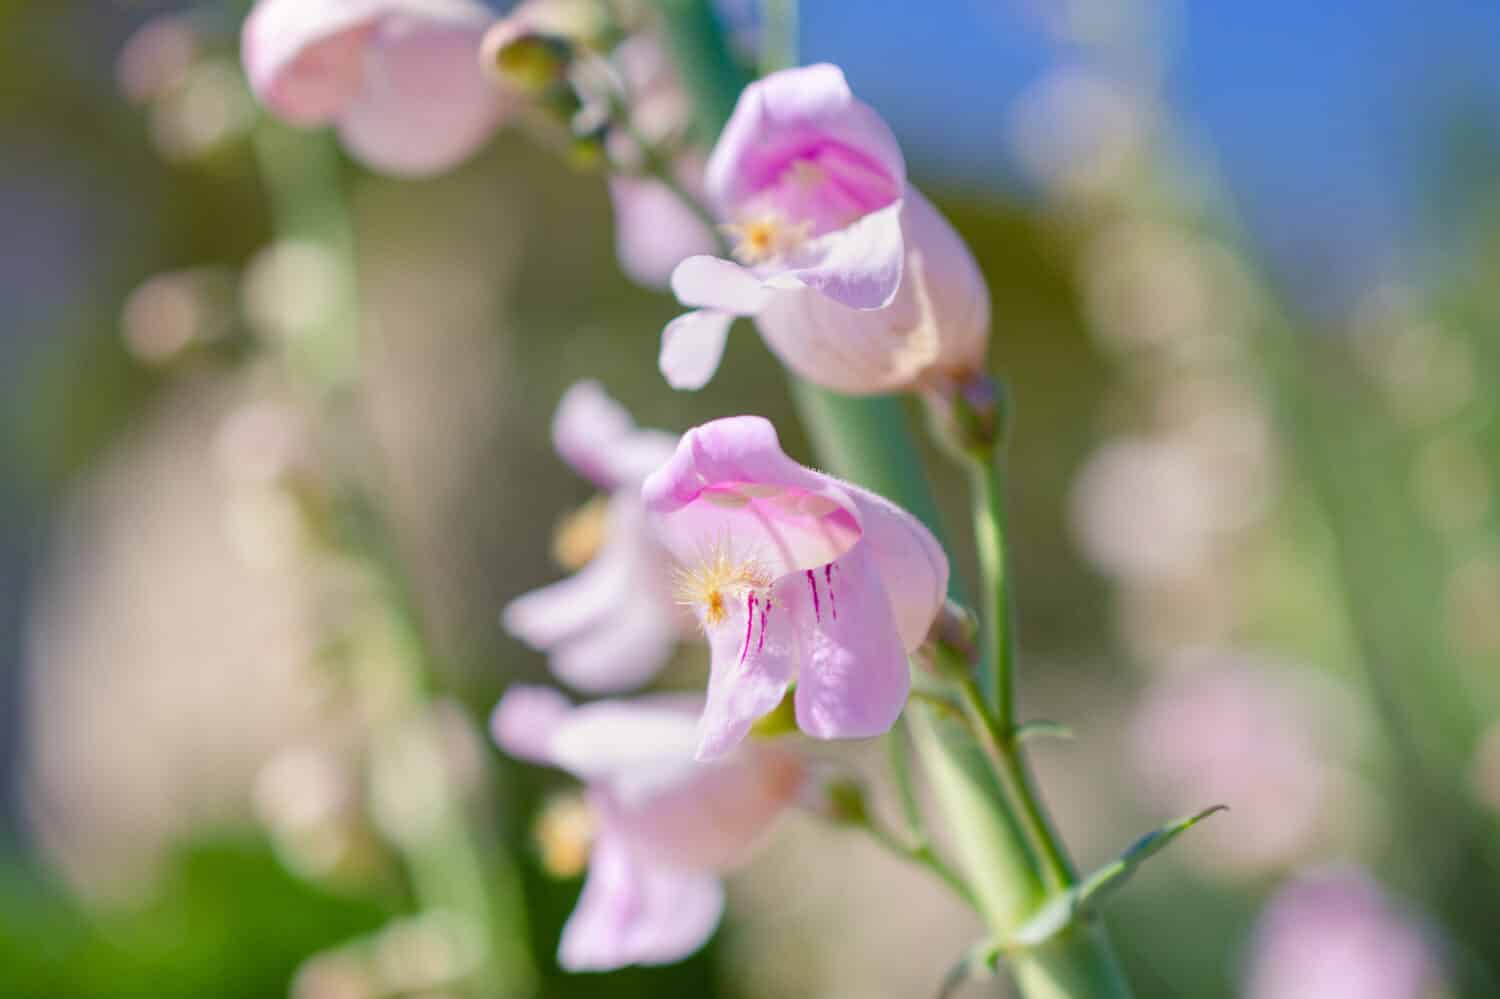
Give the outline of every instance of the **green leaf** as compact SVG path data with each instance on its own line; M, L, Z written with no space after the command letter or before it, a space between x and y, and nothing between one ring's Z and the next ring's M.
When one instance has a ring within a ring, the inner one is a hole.
M1011 935L1006 949L1023 949L1037 946L1060 932L1079 918L1095 910L1104 897L1121 886L1144 861L1164 848L1175 838L1209 816L1229 809L1224 805L1217 805L1193 815L1181 818L1143 836L1128 848L1118 859L1094 872L1066 891L1051 898L1024 924Z

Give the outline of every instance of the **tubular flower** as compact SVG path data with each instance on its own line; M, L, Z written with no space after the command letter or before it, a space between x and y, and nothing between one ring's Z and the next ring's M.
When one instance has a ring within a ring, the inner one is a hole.
M698 310L675 319L664 329L660 365L673 387L694 389L706 384L718 366L733 318L753 315L768 346L794 371L823 386L850 393L885 393L935 379L962 379L983 367L989 320L988 292L974 259L952 227L907 180L904 159L891 131L872 109L855 99L838 67L819 65L775 73L746 88L707 165L706 186L711 208L722 218L735 261L701 255L684 260L672 275L672 288L681 302Z
M869 737L886 732L899 716L910 689L907 655L922 643L943 603L949 566L937 541L918 520L880 497L797 464L781 451L773 426L762 418L746 416L714 421L685 433L670 461L647 478L642 491L649 516L677 564L677 598L694 613L710 642L711 668L707 700L699 731L698 758L715 759L739 744L756 720L776 708L795 676L796 724L806 733L822 739Z
M639 487L647 475L671 456L677 438L665 432L636 429L628 414L594 382L580 382L563 395L553 422L554 447L567 463L610 495L605 505L591 504L564 525L558 539L560 561L580 569L573 576L517 598L504 609L503 622L508 632L549 655L553 672L569 685L588 692L615 692L641 685L659 670L690 621L674 604L670 590L670 559L645 518Z
M478 0L258 0L245 24L242 39L242 59L254 94L277 116L299 127L335 125L346 149L369 166L386 173L415 176L439 173L468 157L486 141L504 114L506 98L485 76L478 63L480 41L494 15Z
M720 874L742 862L778 816L801 796L810 775L799 757L773 743L760 741L709 765L693 761L694 720L702 703L697 698L667 695L573 707L557 692L540 687L516 687L507 692L495 711L492 728L498 745L514 756L563 769L584 782L592 828L587 877L579 902L563 930L558 962L570 971L605 971L628 965L669 963L687 957L710 938L722 914L724 900ZM577 836L580 822L568 823Z

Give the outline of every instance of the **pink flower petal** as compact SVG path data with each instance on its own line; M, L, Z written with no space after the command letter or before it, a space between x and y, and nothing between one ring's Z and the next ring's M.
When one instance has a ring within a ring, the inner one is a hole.
M731 870L746 860L782 814L803 795L811 773L806 762L785 744L758 742L717 762L697 765L688 780L666 787L638 808L612 806L612 823L641 855L675 866L720 872Z
M688 568L718 553L751 562L771 579L822 565L840 556L858 541L860 530L857 507L841 483L797 464L781 451L774 427L761 417L744 416L713 421L684 434L672 459L650 476L643 485L643 499L661 528L658 534L680 564Z
M640 860L618 837L606 833L595 843L586 884L576 907L564 929L558 955L560 965L570 971L608 971L632 964L655 965L681 960L700 948L711 936L723 913L723 888L715 875L672 868Z
M845 229L826 235L806 251L817 258L815 263L787 271L777 276L777 287L794 281L848 308L862 310L883 309L895 299L902 277L905 246L901 221L903 204L898 201L865 216Z
M701 310L682 315L670 322L663 331L659 367L670 386L680 390L698 390L712 378L722 359L730 327L736 317L728 313L711 310Z
M536 649L547 652L553 673L573 688L592 693L616 692L636 687L650 679L670 657L682 629L681 617L667 589L666 555L649 532L637 497L621 494L611 503L608 540L595 558L575 575L520 596L506 606L501 619L507 631Z
M834 142L865 155L877 169L884 173L895 191L901 191L906 181L904 158L892 132L874 111L854 98L840 69L827 63L774 73L745 89L709 160L705 183L722 217L733 218L740 203L756 191L791 158L819 142Z
M260 0L246 19L241 36L241 57L253 92L280 117L292 123L307 126L326 124L345 109L363 84L365 51L377 17L384 13L389 0L348 0L338 3L309 0Z
M801 667L795 701L798 728L813 737L825 739L865 738L886 733L900 716L910 689L910 672L890 603L866 544L859 545L824 570L808 573L805 579L790 578L777 587L777 595L787 600L801 645Z
M729 753L745 739L756 720L771 712L781 701L792 678L797 655L796 640L789 611L771 592L748 592L735 604L725 619L708 631L711 657L707 700L698 728L697 760L715 760Z
M411 177L432 175L455 166L485 143L499 122L503 110L500 90L487 79L478 63L477 54L488 20L480 17L449 22L393 15L383 19L369 49L365 83L358 95L338 117L339 136L351 153L369 166L386 173Z
M926 286L924 297L932 312L930 322L939 335L942 365L951 370L983 370L990 332L991 302L988 286L970 249L951 224L919 190L909 185L904 196L903 226L909 253L920 254Z
M554 728L548 744L554 764L586 782L608 786L612 796L629 805L645 805L661 790L692 779L698 769L693 760L697 714L702 710L702 699L684 695L658 695L627 700L598 701L577 708Z
M914 517L881 496L855 486L847 486L860 510L864 533L860 549L866 551L886 595L903 648L909 653L915 651L926 639L933 622L946 600L950 568L946 554L932 532Z
M675 621L649 598L642 597L619 613L599 622L598 626L558 645L550 654L549 663L554 675L573 689L592 694L616 693L636 689L649 682L670 659L682 632Z
M658 181L617 174L609 178L609 190L614 209L616 252L623 270L636 283L655 288L667 287L675 268L683 261L696 254L711 253L716 247L715 234L665 185Z
M550 742L554 733L573 709L567 699L556 690L540 686L518 685L508 689L491 716L491 732L498 746L512 756L547 765L554 765Z
M764 307L770 294L753 272L731 261L711 256L695 256L682 261L674 271L671 280L672 290L682 304L694 307L714 309L736 315L753 315Z
M595 558L574 575L516 598L503 611L502 620L506 630L535 648L544 651L559 643L567 641L612 615L635 587L636 554L629 538L619 531L620 537L612 537Z
M636 485L670 457L675 447L676 436L662 432L639 430L626 410L606 393L597 381L582 381L570 387L559 403L552 425L552 437L555 450L572 468L604 490Z

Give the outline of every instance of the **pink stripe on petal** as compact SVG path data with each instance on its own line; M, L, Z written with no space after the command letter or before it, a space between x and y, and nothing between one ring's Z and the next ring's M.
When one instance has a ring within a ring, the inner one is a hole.
M818 620L815 609L807 603L792 612L802 617L796 632L800 647L800 667L795 705L799 729L818 739L868 738L888 731L902 712L910 689L909 667L887 596L864 545L859 545L838 562L843 578L844 613L836 620L832 615Z

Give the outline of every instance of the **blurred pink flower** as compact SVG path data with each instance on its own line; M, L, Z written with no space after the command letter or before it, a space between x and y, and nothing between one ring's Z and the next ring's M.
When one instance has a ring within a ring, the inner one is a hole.
M907 655L922 643L945 597L948 561L933 535L915 518L878 496L799 465L781 451L774 427L763 418L744 416L711 422L684 434L672 459L648 478L642 488L647 510L678 565L678 599L693 610L711 643L711 671L707 703L700 726L699 758L721 757L743 739L756 719L775 709L796 675L795 714L801 730L822 739L868 737L886 732L900 714L910 688Z
M492 726L497 743L511 755L567 770L585 783L595 826L587 879L578 904L564 929L557 959L571 971L603 971L631 964L659 964L680 960L699 948L713 933L724 908L720 874L741 862L779 815L802 795L809 773L796 755L763 740L708 765L693 761L694 723L702 702L692 697L658 696L573 707L558 692L538 687L516 687L507 692L495 711Z
M635 141L637 136L658 147L675 147L691 120L692 103L660 41L649 34L636 34L617 47L611 58L630 95L631 134L613 129L609 139L612 160L627 169L610 175L609 189L614 208L617 256L626 275L638 283L653 288L666 288L674 268L689 256L711 253L717 245L715 234L676 193L659 180L628 172L643 164L644 154ZM689 148L678 153L671 164L677 183L693 196L703 198L705 164L701 153Z
M738 263L709 256L689 257L674 272L671 284L680 301L699 310L675 319L664 331L660 364L674 388L699 388L711 378L721 359L729 327L736 316L754 316L768 345L794 371L827 387L856 394L904 389L925 376L961 376L983 365L989 322L988 290L974 260L952 227L907 180L904 160L891 130L872 109L854 98L839 68L825 64L775 73L746 88L709 161L705 183L712 208L726 223Z
M1307 875L1280 889L1260 918L1252 944L1245 995L1250 999L1423 999L1442 994L1442 973L1435 945L1412 918L1398 910L1375 882L1357 868L1335 867Z
M616 173L610 176L608 184L614 211L616 252L622 269L631 280L646 287L666 288L675 267L688 257L711 251L715 245L713 232L662 182L645 177ZM680 160L676 168L680 185L690 191L702 189L702 162L687 157Z
M507 100L481 70L478 54L483 33L495 17L479 0L258 0L244 26L241 55L254 93L272 112L292 124L309 127L334 124L348 151L374 169L398 175L428 175L451 168L480 148L500 121Z
M143 105L158 100L184 82L201 54L200 41L190 18L176 14L154 16L133 33L119 52L116 63L116 78L125 97L133 104Z
M567 463L610 495L603 525L592 525L590 533L604 532L586 542L588 549L597 549L575 575L517 598L506 607L502 619L508 632L548 654L553 672L568 685L589 692L615 692L638 686L652 677L668 659L688 620L674 604L670 591L670 560L644 516L639 487L648 474L671 457L677 438L665 432L637 429L628 414L593 381L577 383L563 396L553 422L554 447Z
M1354 736L1347 706L1327 679L1261 665L1230 652L1198 650L1184 655L1174 672L1151 685L1132 726L1135 764L1151 794L1168 808L1186 813L1209 803L1226 803L1233 811L1234 821L1208 826L1190 844L1193 857L1243 875L1287 866L1331 847L1344 833L1357 833L1362 806L1357 783L1343 764Z

